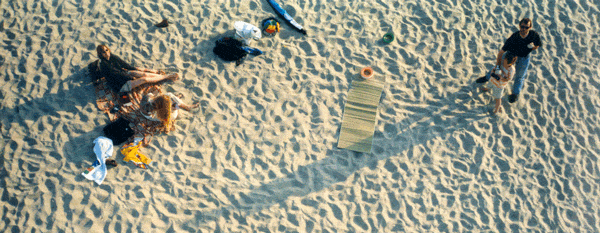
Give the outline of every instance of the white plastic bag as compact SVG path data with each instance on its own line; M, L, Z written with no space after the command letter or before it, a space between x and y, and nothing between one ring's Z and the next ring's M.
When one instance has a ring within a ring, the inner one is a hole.
M252 39L259 40L261 37L261 32L259 28L251 24L244 22L240 21L236 21L234 24L235 32L236 30L235 38L242 41L245 45L249 45L252 40Z

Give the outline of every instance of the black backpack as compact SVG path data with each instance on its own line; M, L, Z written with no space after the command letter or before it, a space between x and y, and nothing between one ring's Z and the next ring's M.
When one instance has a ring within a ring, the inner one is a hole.
M230 37L225 37L216 41L216 47L212 50L217 56L226 61L239 61L243 59L248 53L242 48L242 42Z
M104 135L108 138L112 140L114 145L118 145L123 143L123 142L127 141L127 139L134 135L134 130L129 126L130 122L127 120L121 117L115 121L110 123L103 128Z

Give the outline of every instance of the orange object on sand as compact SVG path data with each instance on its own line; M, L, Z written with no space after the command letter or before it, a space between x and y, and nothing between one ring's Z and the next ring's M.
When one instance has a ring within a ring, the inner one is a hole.
M373 77L374 73L372 68L370 67L366 67L361 70L361 76L365 79L369 79Z
M152 162L152 160L150 159L145 155L139 152L140 147L141 147L142 142L141 140L136 144L135 140L133 143L126 144L121 150L121 152L124 156L123 161L127 162L131 161L137 166L144 169L147 169L148 167Z

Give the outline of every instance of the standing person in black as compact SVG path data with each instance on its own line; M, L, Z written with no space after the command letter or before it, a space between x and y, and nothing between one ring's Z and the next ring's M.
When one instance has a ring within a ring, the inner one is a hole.
M147 69L147 68L134 67L127 63L117 56L112 54L109 48L105 45L98 45L96 49L100 62L99 66L101 75L106 78L108 85L116 92L128 92L140 85L147 83L155 83L166 79L177 80L179 76L176 74L165 75L156 70Z
M514 33L507 39L497 56L497 61L496 65L500 65L504 55L508 50L511 54L515 54L518 58L515 64L516 72L514 80L513 91L511 95L510 94L508 100L511 104L516 101L523 87L524 79L530 63L530 53L542 46L542 42L538 33L532 29L532 21L528 18L523 18L519 23L520 30ZM489 81L491 70L487 75L476 80L477 83L484 83Z

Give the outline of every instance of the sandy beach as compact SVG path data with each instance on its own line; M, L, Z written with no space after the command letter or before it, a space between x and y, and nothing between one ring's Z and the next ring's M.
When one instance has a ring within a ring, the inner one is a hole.
M235 20L258 25L264 19L277 15L266 0L230 1L198 0L1 1L0 42L0 232L600 232L600 1L466 1L332 0L322 1L276 0L293 18L306 28L308 35L302 35L283 22L279 34L252 42L264 55L250 56L239 66L219 59L213 52L216 39L233 34ZM120 165L111 169L101 186L80 175L95 159L93 140L102 135L102 128L111 121L98 107L86 65L97 59L96 45L107 44L120 58L139 66L180 73L181 81L163 84L164 90L184 94L186 103L200 102L200 109L180 113L175 132L155 136L149 146L141 150L155 162L149 170L124 162L117 145L113 157ZM544 44L531 54L531 63L519 101L511 104L503 97L504 114L492 115L493 101L489 93L481 93L474 82L493 65L497 52L525 16L531 19ZM346 101L353 82L360 80L360 69L372 66L376 79L385 83L378 109L371 153L355 152L337 147ZM382 36L391 31L397 37L389 44L383 43ZM171 23L166 29L153 26L164 18Z

